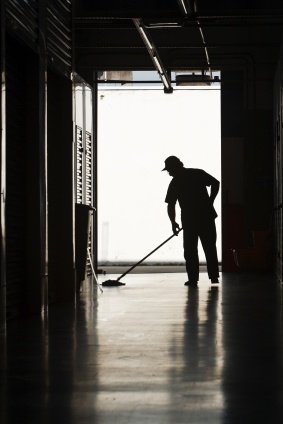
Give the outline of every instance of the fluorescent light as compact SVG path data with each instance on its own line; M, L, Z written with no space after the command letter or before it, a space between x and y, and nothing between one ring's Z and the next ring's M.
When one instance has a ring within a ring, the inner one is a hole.
M152 56L152 58L157 67L160 74L161 79L166 88L169 89L171 88L169 83L165 75L165 73L160 64L158 60L155 56Z
M188 13L186 6L184 2L184 0L179 0L179 2L182 7L185 14L187 15Z
M155 63L157 68L158 68L159 73L162 74L164 73L162 68L157 58L155 57L157 56L152 56L152 58L154 62Z
M170 87L170 86L165 76L166 75L161 74L160 76L161 78L163 83L168 90Z
M152 45L147 36L144 30L141 26L139 26L139 30L141 34L144 39L144 40L148 46L151 50L153 49Z
M150 23L147 25L145 25L145 27L156 28L169 28L173 27L173 28L177 27L181 27L182 25L180 23L176 22L172 23L166 22L162 23Z
M142 26L142 21L139 19L133 19L133 21L149 51L150 56L152 60L160 75L162 81L167 90L171 92L172 88L170 82L168 79L167 75L158 59L155 54L155 49L154 44L151 43L145 31Z

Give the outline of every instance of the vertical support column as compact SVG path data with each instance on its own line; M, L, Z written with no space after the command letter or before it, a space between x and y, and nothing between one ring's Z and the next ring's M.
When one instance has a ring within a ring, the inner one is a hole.
M93 82L93 117L93 176L93 205L97 211L93 213L93 232L92 236L93 242L93 263L95 271L97 274L98 262L98 214L99 212L97 202L98 195L97 192L97 182L98 178L97 167L98 157L97 159L98 125L98 73L94 71Z
M43 291L43 305L46 309L48 302L48 231L47 180L47 65L46 42L46 27L47 23L46 10L46 2L43 2L40 12L40 20L39 25L41 29L39 36L39 162L40 206L40 248L41 252L40 265L41 284Z
M283 107L282 89L283 83L283 44L282 44L276 72L276 76L274 86L274 161L274 219L272 223L272 229L274 232L274 267L279 282L283 284L283 274L282 251L282 240L283 236L282 219L282 183L283 185L282 176L283 172L282 165L282 161L283 157L282 153L283 127L283 115L282 117Z
M56 72L48 68L48 94L47 117L48 151L48 268L48 282L50 301L55 302L71 301L75 299L76 291L75 277L74 242L74 176L72 104L72 81Z
M1 178L0 185L1 183L1 198L0 202L1 206L1 220L0 224L1 232L1 239L0 278L0 332L6 325L6 242L5 219L5 207L6 185L6 108L6 84L5 77L6 79L5 66L5 0L0 1L0 43L1 67L0 71L1 75L0 110L1 127L0 140L0 154L1 168L0 172Z
M28 57L26 77L25 83L28 94L26 101L26 199L26 254L27 284L27 301L25 307L27 314L37 314L41 312L43 307L44 291L44 280L42 267L46 249L42 238L46 224L46 215L42 195L42 190L45 185L44 164L44 150L45 136L44 119L41 118L44 111L44 94L42 88L43 82L41 79L41 67L40 62L42 59L36 56L31 55L26 57ZM33 78L38 73L39 78Z
M27 65L27 78L26 83L28 95L27 102L27 138L26 142L27 146L27 215L27 266L28 276L27 280L28 288L28 314L41 313L44 309L44 304L47 308L47 193L47 168L46 163L47 159L46 138L47 140L46 121L46 111L47 107L46 88L46 2L40 2L39 7L39 36L38 40L39 54L37 57L30 55ZM37 72L37 79L34 78Z

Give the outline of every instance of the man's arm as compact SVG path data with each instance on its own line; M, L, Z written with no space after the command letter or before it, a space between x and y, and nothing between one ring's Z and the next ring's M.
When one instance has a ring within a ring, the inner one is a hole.
M211 188L210 197L212 204L213 204L216 197L219 191L220 183L217 179L213 178L213 180L211 184Z
M180 230L180 226L179 225L175 220L176 214L175 207L175 203L168 203L167 209L168 215L172 225L172 229L174 234L177 235Z

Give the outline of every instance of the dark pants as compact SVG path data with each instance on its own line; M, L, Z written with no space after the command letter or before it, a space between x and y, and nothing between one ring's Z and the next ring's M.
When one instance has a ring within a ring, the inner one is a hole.
M217 279L219 276L218 261L216 245L216 240L217 236L216 234L215 219L210 219L205 221L190 223L183 223L184 249L184 256L186 263L186 268L189 280L199 281L199 268L198 245L198 239L200 239L206 258L208 275L210 279Z

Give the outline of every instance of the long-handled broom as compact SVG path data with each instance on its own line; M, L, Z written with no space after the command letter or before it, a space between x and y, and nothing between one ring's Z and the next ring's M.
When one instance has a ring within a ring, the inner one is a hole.
M112 287L125 285L125 283L120 282L121 279L130 272L137 266L141 263L147 258L151 255L157 250L174 237L175 237L175 234L173 234L167 239L153 250L138 262L135 264L124 273L116 280L107 280L102 283L102 286L105 286ZM181 228L176 235L178 235L182 228Z

